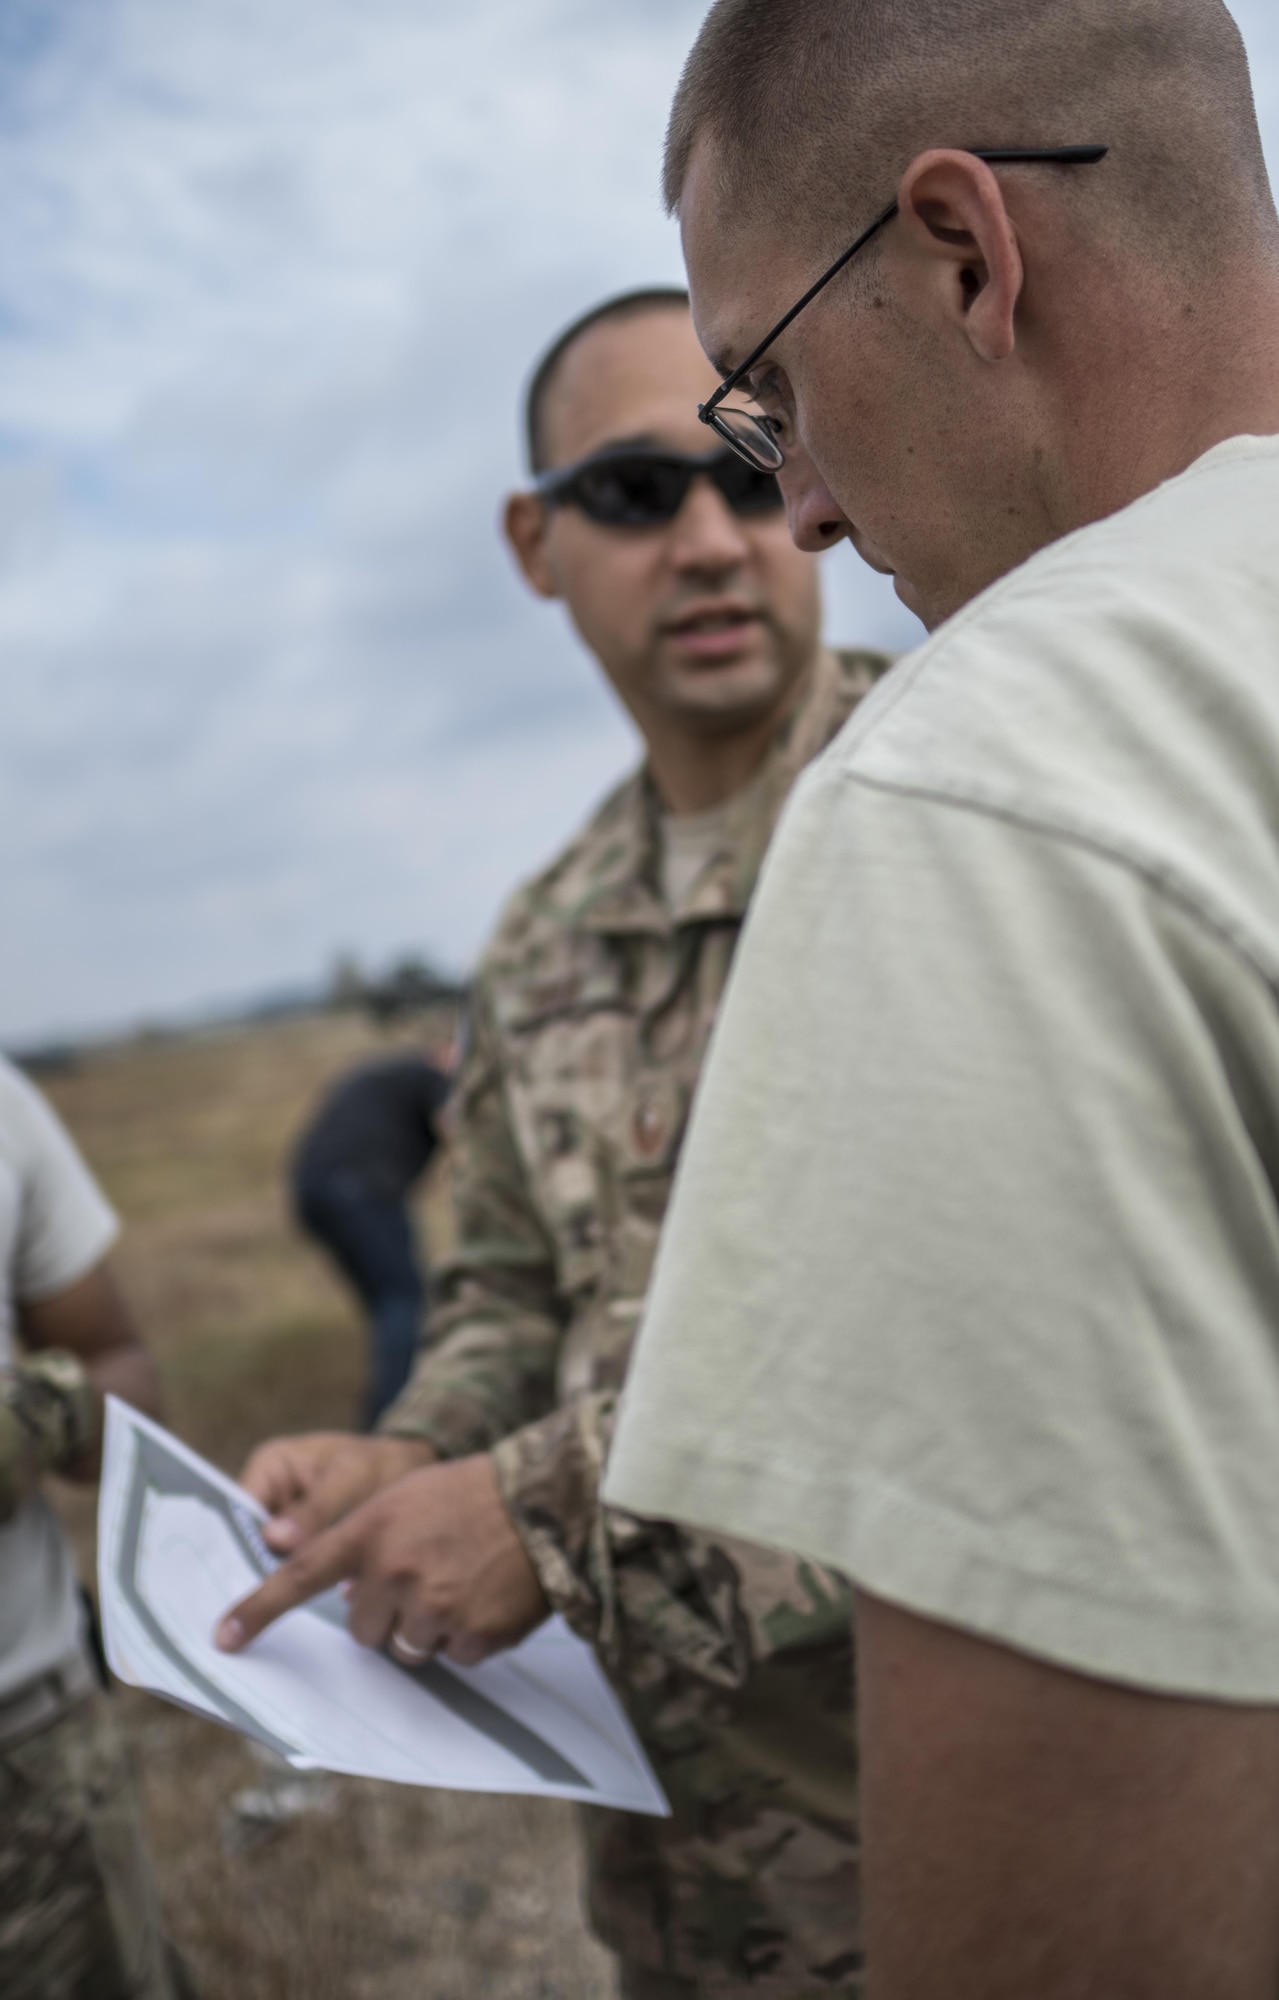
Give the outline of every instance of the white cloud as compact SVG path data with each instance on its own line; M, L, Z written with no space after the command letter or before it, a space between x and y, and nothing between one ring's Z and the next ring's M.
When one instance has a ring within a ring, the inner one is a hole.
M0 928L8 941L0 1036L38 1036L65 1022L122 1020L314 973L341 944L375 957L415 945L465 963L512 880L547 853L633 753L630 733L556 614L528 600L510 576L492 528L497 497L517 469L516 401L528 361L564 318L613 286L679 276L678 244L655 199L661 124L701 0L309 0L5 0L0 22L0 637L7 705L0 743ZM833 632L905 643L912 627L883 583L842 554L831 562ZM1256 57L1264 117L1278 122L1279 30L1260 0L1238 10Z

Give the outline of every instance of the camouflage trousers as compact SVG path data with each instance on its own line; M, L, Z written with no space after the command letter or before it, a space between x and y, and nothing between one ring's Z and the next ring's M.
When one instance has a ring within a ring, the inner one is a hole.
M598 1939L617 1956L623 2000L864 2000L858 1850L848 1824L823 1824L813 1809L803 1818L760 1802L761 1784L736 1825L731 1798L660 1821L603 1808L583 1808L578 1821L585 1848L588 1922ZM658 1752L654 1766L675 1801L679 1772Z
M0 1752L0 1992L6 2000L180 2000L160 1932L155 1894L140 1828L134 1782L106 1696L94 1694L44 1730Z

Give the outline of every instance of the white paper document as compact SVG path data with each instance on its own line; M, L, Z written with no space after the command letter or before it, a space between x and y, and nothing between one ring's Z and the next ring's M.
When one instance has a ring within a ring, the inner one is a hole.
M241 1654L225 1655L212 1642L217 1619L277 1566L258 1529L265 1513L246 1493L166 1431L109 1397L99 1519L99 1590L108 1660L119 1679L155 1692L269 1745L295 1766L451 1789L558 1796L660 1816L669 1810L634 1732L590 1649L554 1618L515 1649L470 1670L435 1659L413 1669L355 1643L346 1629L345 1604L334 1591L284 1616Z

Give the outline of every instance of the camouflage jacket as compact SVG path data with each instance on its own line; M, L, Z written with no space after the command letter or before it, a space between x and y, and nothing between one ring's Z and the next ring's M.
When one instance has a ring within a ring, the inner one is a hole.
M448 1458L492 1448L504 1498L552 1605L600 1649L671 1800L670 1823L599 1813L589 1825L592 1921L622 1955L715 1991L748 1987L762 1999L859 1991L850 1596L842 1580L789 1557L600 1507L601 1470L694 1089L748 899L781 805L797 773L830 739L888 662L882 654L821 655L811 686L775 737L761 775L730 811L726 845L673 912L661 900L657 799L642 770L618 788L558 860L508 904L476 980L470 1049L453 1104L453 1151L458 1253L439 1273L432 1309L432 1343L381 1429L428 1439Z

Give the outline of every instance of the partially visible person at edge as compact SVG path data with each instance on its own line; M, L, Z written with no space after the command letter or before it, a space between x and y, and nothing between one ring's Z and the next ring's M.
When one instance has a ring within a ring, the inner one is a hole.
M44 1472L92 1482L99 1470L104 1394L110 1391L152 1415L158 1411L158 1378L112 1275L107 1254L118 1232L115 1218L66 1133L35 1088L0 1058L0 1994L10 2000L178 2000L192 1989L161 1936L150 1867L141 1836L134 1779L101 1683L69 1545L39 1482Z
M289 1176L295 1213L301 1226L327 1250L360 1299L368 1317L371 1353L364 1417L368 1429L398 1395L410 1376L422 1323L427 1291L408 1198L435 1155L449 1080L444 1068L417 1051L405 1050L349 1071L330 1088L295 1146Z
M695 403L714 387L680 292L611 300L567 331L534 375L528 415L535 486L507 504L507 536L533 590L562 602L643 736L646 758L546 871L515 894L484 957L475 989L471 1045L452 1113L459 1248L432 1302L432 1345L374 1443L328 1438L271 1444L251 1460L246 1482L278 1516L276 1546L315 1536L235 1618L241 1641L331 1577L357 1575L351 1627L363 1641L472 1659L517 1639L554 1608L599 1648L672 1803L669 1822L602 1810L584 1814L592 1926L619 1957L627 1996L849 1996L860 1991L848 1592L834 1574L759 1549L601 1510L600 1476L690 1103L760 858L794 775L831 737L886 663L883 655L822 649L817 565L790 542L775 483L719 448L696 421ZM314 1531L363 1500L336 1531Z
M934 631L800 785L769 859L700 1095L605 1491L611 1503L770 1539L848 1571L856 1588L867 1949L873 2000L1275 1999L1279 1976L1279 240L1238 28L1214 0L719 0L687 65L670 126L667 196L679 209L699 336L725 377L748 363L730 421L776 465L800 545L855 541ZM779 333L770 330L879 216L875 236Z

